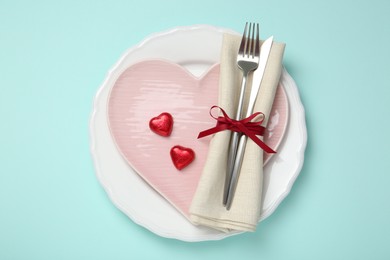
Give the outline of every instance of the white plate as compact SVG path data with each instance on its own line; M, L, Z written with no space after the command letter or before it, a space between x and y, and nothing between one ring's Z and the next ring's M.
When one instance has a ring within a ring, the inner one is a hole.
M227 29L204 25L188 27L178 27L169 31L152 35L133 48L129 49L109 72L104 82L96 94L90 124L91 151L94 161L97 177L115 205L135 222L160 236L188 241L218 240L238 233L236 232L224 233L207 228L194 226L179 212L175 208L143 181L126 162L118 151L110 134L107 119L107 101L110 90L121 73L131 65L146 59L163 59L172 61L186 68L197 76L219 61L219 57L223 33L237 33ZM307 140L304 110L300 100L297 87L287 71L283 70L281 81L289 100L289 123L283 140L276 154L266 166L264 170L264 199L260 221L271 215L280 203L288 194L303 165L304 155ZM191 45L191 52L187 51Z

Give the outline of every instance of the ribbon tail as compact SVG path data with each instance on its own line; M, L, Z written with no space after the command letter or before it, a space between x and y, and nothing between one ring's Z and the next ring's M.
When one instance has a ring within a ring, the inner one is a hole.
M202 138L206 136L210 135L226 130L230 130L230 128L232 127L225 123L222 123L218 121L217 125L215 127L211 128L210 128L199 133L197 139Z
M200 132L198 135L197 139L199 139L209 135L211 135L219 131L217 127L213 127L213 128L208 129Z
M216 127L211 128L203 131L199 133L197 139L203 138L203 137L215 134L215 133L225 130L227 130L227 127L216 126Z
M245 134L251 139L266 152L269 153L276 153L276 151L275 151L267 145L260 139L257 136L250 132L246 133Z

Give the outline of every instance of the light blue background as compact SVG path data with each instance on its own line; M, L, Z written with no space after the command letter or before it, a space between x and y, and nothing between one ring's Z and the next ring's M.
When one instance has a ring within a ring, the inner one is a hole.
M0 1L0 259L222 259L390 259L390 140L389 136L390 128L390 50L390 2L385 0L359 1L330 0L326 1L221 1L91 1ZM89 150L89 135L88 126L94 95L109 70L126 49L136 44L150 34L181 25L208 24L229 28L241 32L245 21L260 21L264 37L273 34L277 40L287 42L284 61L286 68L297 82L305 108L309 136L304 167L290 194L273 215L260 224L257 231L214 242L188 243L159 237L134 223L113 206L96 178Z

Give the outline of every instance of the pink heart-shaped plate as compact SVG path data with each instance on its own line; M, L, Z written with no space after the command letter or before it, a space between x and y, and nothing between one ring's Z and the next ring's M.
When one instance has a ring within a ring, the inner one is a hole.
M215 126L215 120L210 117L209 112L210 106L218 104L218 94L219 64L212 66L202 77L198 78L179 65L159 60L150 60L137 63L126 69L119 77L111 90L108 102L108 118L111 134L122 156L139 175L175 207L187 217L188 211L200 177L207 154L210 137L197 139L198 132ZM279 86L276 96L264 140L272 148L276 149L281 140L287 124L288 110L288 101L283 88ZM149 120L163 112L167 112L172 115L174 122L174 127L169 137L164 137L156 134L149 129ZM176 145L190 148L196 153L195 160L189 165L180 171L173 165L170 155L170 149ZM263 156L266 164L269 160L269 155Z

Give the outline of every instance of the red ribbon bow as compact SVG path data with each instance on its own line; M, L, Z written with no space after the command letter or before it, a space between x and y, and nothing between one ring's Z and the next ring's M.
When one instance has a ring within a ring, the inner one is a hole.
M263 136L265 128L260 124L263 122L264 118L257 121L251 122L254 118L260 115L265 115L261 112L257 112L248 117L241 120L235 120L230 118L227 114L221 107L217 106L212 106L210 110L210 116L217 120L217 123L215 127L205 130L199 133L198 139L221 131L228 130L242 133L246 135L250 138L267 153L277 153L255 135L259 135ZM218 117L213 116L211 112L215 108L219 108L223 115Z

